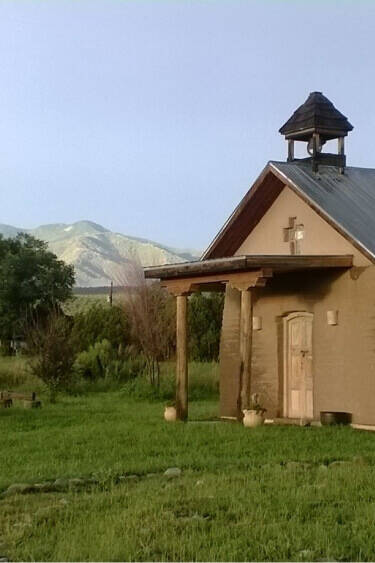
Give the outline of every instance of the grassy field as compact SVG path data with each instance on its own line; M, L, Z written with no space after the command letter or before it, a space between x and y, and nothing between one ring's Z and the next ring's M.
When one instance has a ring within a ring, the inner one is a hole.
M13 483L35 483L50 479L94 476L99 483L79 490L7 496L0 499L0 553L12 560L86 560L211 561L276 560L341 561L375 560L375 434L344 428L265 427L256 429L247 429L235 423L209 423L201 420L217 414L217 401L196 401L191 403L191 423L165 423L162 418L163 404L159 402L137 402L118 391L75 397L62 397L56 405L45 404L41 410L5 409L0 411L0 492ZM162 474L168 467L180 467L182 476L169 480Z

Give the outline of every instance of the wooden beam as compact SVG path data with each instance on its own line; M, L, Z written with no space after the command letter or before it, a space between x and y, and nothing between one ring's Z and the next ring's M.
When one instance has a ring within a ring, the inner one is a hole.
M272 271L268 269L265 270L242 272L222 274L213 274L205 276L196 276L187 278L162 280L161 285L167 289L171 294L178 295L188 294L195 291L205 290L205 287L212 287L212 284L219 283L223 284L228 283L233 287L239 290L257 286L264 286L266 279L272 276Z
M242 410L250 407L251 381L252 347L252 324L253 314L252 291L251 289L241 290L241 303L240 326L240 354L241 360L240 383L240 404L241 412L238 414L241 421L243 416Z
M228 274L243 273L247 272L251 274L258 270L266 271L270 269L277 273L283 271L299 270L317 268L351 267L353 263L353 255L244 255L229 258L215 259L145 268L144 270L146 279L177 280L190 280L205 283L204 278L210 276L210 281L215 282L226 282L228 278Z
M187 295L177 295L176 299L177 303L177 330L176 339L177 355L176 378L176 404L177 418L184 421L187 420L188 414L188 368L187 345Z

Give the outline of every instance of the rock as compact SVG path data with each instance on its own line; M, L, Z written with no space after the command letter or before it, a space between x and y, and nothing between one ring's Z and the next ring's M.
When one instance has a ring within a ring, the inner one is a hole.
M127 481L138 480L139 478L139 476L135 474L131 474L127 475L122 475L118 477L118 479L120 482Z
M196 486L200 486L204 484L204 480L199 480L196 482Z
M146 473L146 478L151 478L156 477L159 475L156 473L148 473L147 475Z
M9 561L9 559L5 556L0 555L0 563L8 563Z
M53 485L56 490L60 490L64 491L68 489L69 487L69 480L65 478L57 478L53 484Z
M323 464L322 464L318 466L318 472L323 473L327 472L328 470L328 466Z
M43 482L41 483L37 483L33 485L35 492L51 492L55 490L56 490L53 483L51 482Z
M349 461L339 460L335 460L337 461L334 461L329 464L329 468L332 469L339 467L348 467L352 466L352 463Z
M164 473L164 476L170 479L178 477L180 477L182 473L181 469L177 467L170 467L172 468L168 468Z
M26 494L32 492L33 492L34 488L32 485L28 484L11 484L6 490L3 494L3 496L9 496L17 494Z

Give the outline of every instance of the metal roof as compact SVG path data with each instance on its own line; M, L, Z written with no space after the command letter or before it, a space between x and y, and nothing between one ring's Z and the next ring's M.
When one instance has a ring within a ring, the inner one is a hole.
M295 190L305 196L343 231L361 247L375 257L375 169L352 167L345 167L345 174L339 174L337 168L332 166L319 166L319 171L315 173L309 164L298 164L270 161L269 166L281 175L288 185L292 183Z

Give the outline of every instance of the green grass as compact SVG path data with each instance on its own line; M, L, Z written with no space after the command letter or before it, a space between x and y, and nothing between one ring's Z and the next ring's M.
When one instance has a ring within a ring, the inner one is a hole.
M2 489L13 482L32 482L61 477L96 475L102 483L90 491L30 495L4 498L0 502L0 550L12 560L325 560L372 560L375 556L375 488L375 435L346 428L314 428L266 427L250 430L234 423L213 423L167 424L162 419L163 404L159 403L131 402L120 393L105 393L79 398L67 398L55 405L45 405L40 411L17 409L0 411L2 454L0 460L0 485ZM191 405L191 418L196 419L214 414L217 405L213 402L196 402ZM352 460L354 456L363 456L367 462L322 471L318 466L340 459ZM168 482L161 473L170 466L179 466L183 471L182 477ZM291 470L284 465L291 460L310 462L312 468ZM141 477L137 480L116 484L117 475L131 473ZM146 477L147 473L158 473L153 477Z
M191 423L165 423L162 418L163 402L136 401L120 391L73 397L62 396L55 406L45 401L42 410L0 409L0 492L12 483L33 483L56 478L95 476L100 484L81 491L20 495L0 498L0 555L5 554L10 560L181 561L307 560L368 561L375 559L375 434L346 428L267 427L248 429L236 423L211 423L198 421L217 414L218 401L193 401L190 406ZM162 475L166 468L173 466L182 468L182 476L169 481ZM139 478L120 481L119 475L136 474ZM288 461L308 462L308 466L287 466ZM328 466L335 460L349 460L348 465Z

